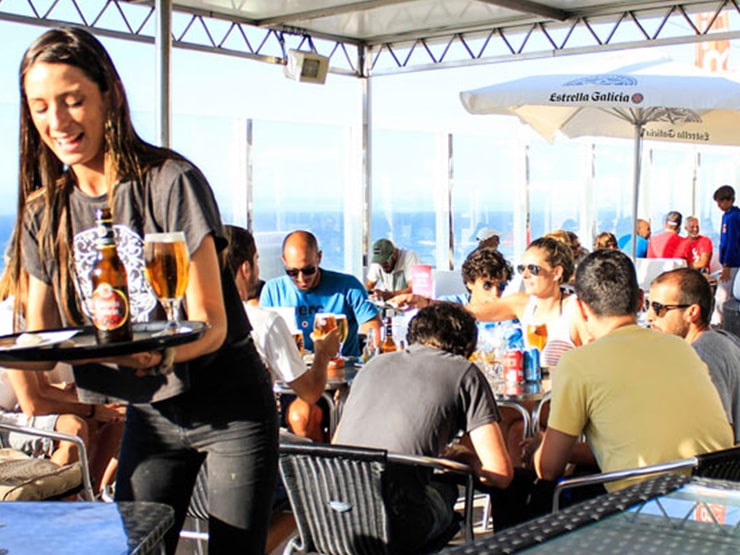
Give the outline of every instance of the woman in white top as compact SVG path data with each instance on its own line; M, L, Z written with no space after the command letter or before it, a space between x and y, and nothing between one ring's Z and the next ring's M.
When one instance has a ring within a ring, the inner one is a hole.
M507 295L493 302L472 304L467 307L481 321L494 321L507 320L516 318L520 320L524 333L529 323L545 324L547 328L547 340L541 356L541 361L544 366L554 367L562 353L584 343L585 329L576 304L575 295L568 293L563 287L570 279L574 270L573 258L569 247L559 240L549 237L542 237L532 241L525 252L517 269L522 276L524 288L523 292Z

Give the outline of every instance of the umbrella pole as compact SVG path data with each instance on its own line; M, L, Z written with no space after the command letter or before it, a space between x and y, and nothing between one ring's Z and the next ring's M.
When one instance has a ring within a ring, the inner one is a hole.
M631 257L634 263L636 256L637 220L639 192L640 185L641 169L642 136L643 124L639 122L635 124L634 168L633 185L632 214L633 226L632 232L631 251Z

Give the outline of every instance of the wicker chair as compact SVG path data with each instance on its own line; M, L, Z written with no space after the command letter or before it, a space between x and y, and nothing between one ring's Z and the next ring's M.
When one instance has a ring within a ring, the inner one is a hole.
M77 446L80 461L62 467L48 460L30 457L15 449L8 447L0 447L0 501L14 501L50 500L59 499L80 492L86 500L93 501L95 498L91 480L86 448L80 437L54 431L47 431L25 426L19 426L14 424L0 423L0 429L13 432L71 442Z
M400 552L393 542L383 483L389 465L407 465L429 468L448 477L451 470L458 483L465 486L465 503L462 521L466 542L472 541L473 473L467 465L441 459L391 454L383 450L324 444L285 444L281 446L279 465L281 475L286 487L298 528L298 534L289 541L283 554L315 552L327 555L391 554ZM424 551L431 552L443 548L460 530L461 526L459 520L426 547Z

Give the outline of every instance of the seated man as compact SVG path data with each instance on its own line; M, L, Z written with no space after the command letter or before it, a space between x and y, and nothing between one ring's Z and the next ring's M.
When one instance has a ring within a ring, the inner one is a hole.
M314 350L311 334L314 324L314 314L325 312L346 315L348 323L348 336L342 347L342 355L347 356L361 356L358 331L366 333L372 328L376 338L380 338L380 321L378 308L368 301L368 293L356 277L350 275L320 268L322 255L317 238L309 231L299 230L288 234L283 242L282 257L286 275L269 280L265 285L260 296L260 307L295 307L296 327L303 332L305 348Z
M663 333L672 334L682 338L693 347L697 354L708 366L710 376L718 392L728 418L734 429L735 443L740 443L740 341L737 336L720 329L713 329L709 326L713 302L712 290L706 278L696 270L684 268L661 273L650 285L650 306L647 316L652 328Z
M315 404L323 393L327 380L327 367L339 349L339 333L338 329L320 339L314 338L314 357L310 370L303 360L285 321L276 312L256 306L256 292L259 281L258 251L252 234L244 228L227 225L224 231L229 243L226 252L226 262L233 275L251 325L256 348L275 379L288 383L298 397L298 405L293 408L296 417L303 415L303 419L298 418L292 423L291 432L317 440L323 440L323 432L320 428L321 411ZM319 429L314 428L318 419Z
M374 296L383 300L387 300L399 294L412 293L412 267L420 263L419 256L413 251L398 248L389 239L379 239L373 244L371 264L368 269L366 284L366 289ZM380 281L381 287L376 287Z
M643 258L647 257L647 253L649 241L651 234L651 227L649 221L642 219L637 219L637 230L635 248L635 258ZM619 237L618 242L618 247L624 252L630 256L632 255L632 232L631 232Z
M651 236L648 243L647 258L686 258L687 255L688 245L684 238L680 237L680 233L682 220L682 214L676 211L671 211L665 216L664 223L664 231Z
M713 251L713 246L710 238L700 234L699 218L692 216L686 217L685 229L687 233L685 253L688 267L698 270L708 274Z
M460 431L465 433L462 443L473 448L476 474L484 484L504 488L511 482L513 470L498 423L500 417L490 386L478 368L467 359L476 347L477 329L475 320L463 307L450 303L439 303L420 310L409 324L407 349L374 357L355 378L333 443L385 449L392 452L415 455L441 456ZM389 487L394 493L392 523L395 534L411 552L451 524L457 489L431 482L428 476L397 476Z
M603 472L656 464L730 447L733 443L733 435L718 394L710 379L706 366L685 341L636 325L636 313L642 300L633 263L623 252L611 250L599 250L586 257L577 270L575 285L579 308L594 342L563 354L553 374L551 408L547 430L534 458L536 472L540 478L553 481L563 475L572 450L579 436L584 433ZM612 489L628 485L620 483L606 487Z

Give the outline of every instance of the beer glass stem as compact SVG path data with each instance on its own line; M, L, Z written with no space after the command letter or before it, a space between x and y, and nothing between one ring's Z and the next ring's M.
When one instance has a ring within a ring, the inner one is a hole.
M181 298L169 298L163 299L163 303L166 313L168 322L165 329L171 333L175 333L178 329L179 325L177 319L179 312L181 302Z

